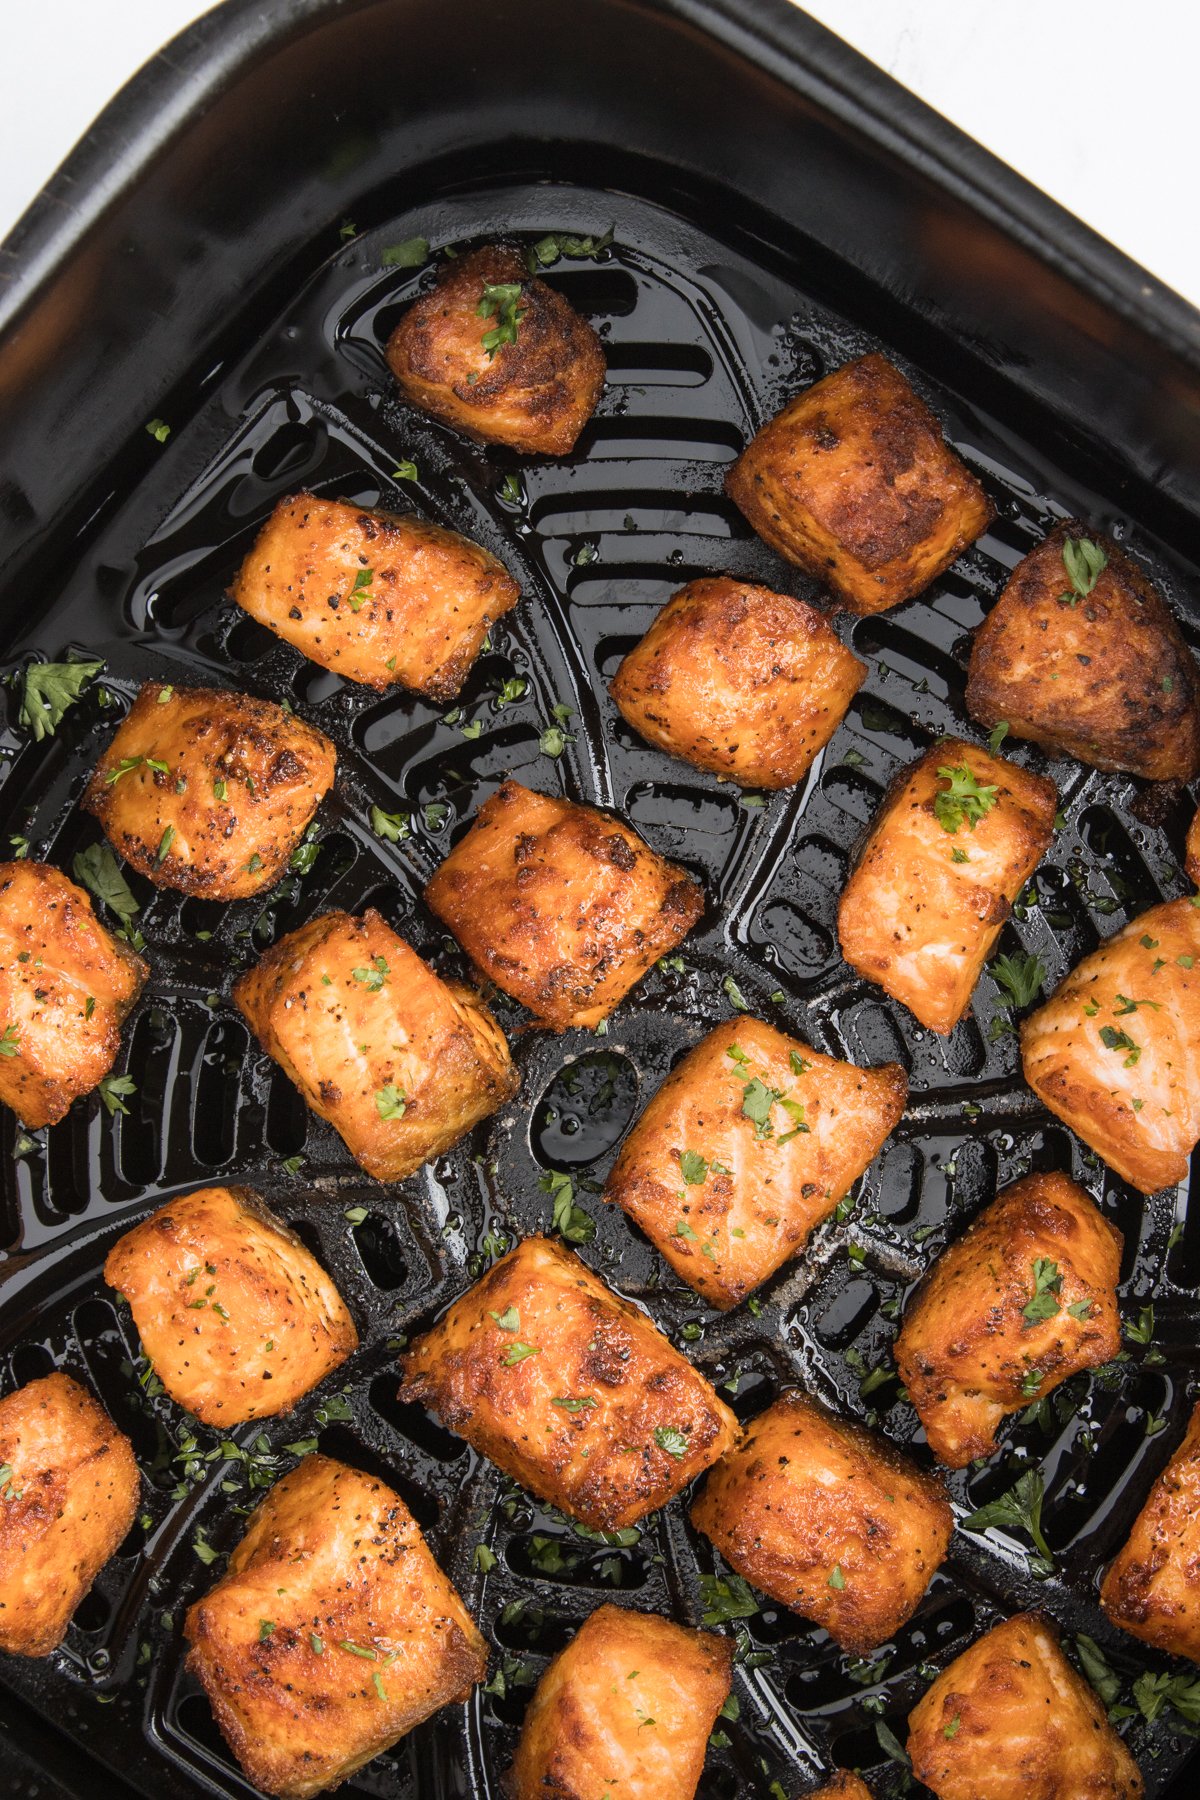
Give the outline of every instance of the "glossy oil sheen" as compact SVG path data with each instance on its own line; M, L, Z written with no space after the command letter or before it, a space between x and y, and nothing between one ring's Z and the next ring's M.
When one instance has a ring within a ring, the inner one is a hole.
M1017 561L1059 516L1082 513L1147 561L1181 614L1196 612L1195 571L998 419L983 415L888 340L999 509L992 530L916 603L837 629L871 664L847 720L801 789L762 802L641 744L607 699L606 682L669 594L692 576L722 571L812 597L815 589L755 540L720 488L738 448L793 390L880 341L828 307L833 275L819 261L641 198L529 183L449 195L328 251L280 318L247 317L242 361L190 374L196 412L148 461L58 594L31 595L28 634L7 647L8 664L75 646L106 657L103 679L49 742L32 747L7 705L0 825L64 868L97 831L75 806L90 769L141 679L226 683L290 702L338 744L339 784L320 814L320 856L266 901L222 907L155 891L132 875L154 977L125 1034L138 1092L112 1122L94 1098L24 1149L11 1115L2 1123L0 1345L7 1384L62 1366L89 1380L134 1441L146 1478L145 1514L49 1661L0 1663L0 1680L144 1794L248 1794L181 1659L181 1615L215 1577L193 1545L230 1550L255 1497L212 1435L139 1386L136 1336L99 1276L108 1246L162 1198L212 1180L252 1183L321 1256L356 1315L362 1351L289 1418L262 1426L264 1477L294 1466L283 1445L309 1438L397 1484L492 1642L502 1684L431 1722L341 1790L391 1800L498 1800L530 1684L575 1623L611 1597L699 1624L711 1552L674 1505L630 1543L597 1544L535 1506L426 1415L396 1401L398 1348L468 1286L500 1245L551 1223L545 1171L567 1168L597 1231L581 1254L617 1288L642 1304L747 1417L792 1380L907 1443L920 1429L892 1383L860 1397L862 1373L886 1362L907 1288L998 1186L1031 1169L1067 1169L1126 1234L1122 1297L1128 1317L1155 1292L1160 1362L1137 1347L1111 1380L1078 1378L1045 1419L1014 1422L989 1466L950 1479L964 1509L984 1503L1033 1463L1046 1474L1045 1530L1061 1573L1033 1580L1022 1539L962 1534L914 1619L868 1671L836 1652L821 1633L769 1604L740 1627L739 1714L707 1761L702 1800L797 1792L834 1763L861 1766L881 1794L896 1780L874 1734L880 1707L898 1736L929 1672L1003 1615L1036 1604L1102 1643L1118 1671L1168 1667L1107 1629L1094 1586L1183 1427L1196 1359L1200 1224L1173 1193L1143 1203L1042 1112L1020 1079L1014 1037L990 1034L1004 998L985 975L968 1018L947 1041L932 1036L839 961L835 905L862 832L895 772L946 731L968 729L962 704L968 637ZM400 1188L372 1185L254 1045L227 997L234 976L267 945L321 909L375 905L445 973L463 965L420 898L427 877L503 774L613 808L703 880L709 907L675 969L653 970L597 1036L532 1031L519 1008L500 1002L523 1082L514 1105ZM761 1291L761 1310L715 1316L597 1196L624 1129L680 1055L740 1003L829 1052L864 1062L902 1061L912 1104L848 1211ZM522 579L523 602L497 626L454 711L402 695L380 699L304 663L225 601L225 587L272 504L298 487L418 512L480 540ZM530 465L427 424L393 400L381 344L428 274L383 266L383 247L420 233L437 246L612 226L617 243L601 263L558 263L548 277L598 326L610 361L605 398L571 459ZM1016 759L1057 779L1066 822L1000 947L1038 952L1053 984L1102 938L1149 903L1181 892L1182 803L1154 828L1135 816L1135 784L1017 748ZM1155 1796L1191 1750L1167 1718L1129 1734ZM557 761L538 752L555 703L571 707L571 741ZM371 805L412 815L411 837L381 843L367 824ZM514 674L529 683L523 698L501 707L497 691ZM485 1576L474 1565L480 1541L499 1559ZM391 478L411 458L418 481ZM519 473L519 504L500 492Z

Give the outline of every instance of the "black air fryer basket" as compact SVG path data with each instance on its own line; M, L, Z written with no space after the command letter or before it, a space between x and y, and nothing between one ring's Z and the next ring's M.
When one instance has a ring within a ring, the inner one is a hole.
M141 1518L50 1659L0 1658L0 1763L13 1794L247 1795L183 1661L180 1624L297 1439L383 1475L401 1490L494 1647L489 1686L371 1764L344 1791L391 1800L498 1800L530 1684L576 1624L607 1598L699 1623L712 1553L673 1504L630 1542L598 1544L538 1507L421 1411L396 1401L398 1351L484 1268L497 1244L550 1225L546 1172L566 1171L597 1230L583 1257L652 1315L747 1417L791 1380L906 1443L920 1430L886 1371L905 1291L1000 1185L1031 1169L1068 1170L1124 1232L1123 1313L1154 1305L1154 1341L1009 1426L995 1458L950 1480L961 1511L1042 1470L1054 1576L1037 1580L1021 1533L960 1534L912 1623L868 1664L840 1655L821 1632L771 1605L736 1626L739 1711L710 1750L702 1800L798 1795L834 1765L859 1766L882 1795L906 1780L883 1746L943 1664L1000 1617L1036 1605L1101 1644L1130 1699L1139 1672L1181 1671L1107 1627L1096 1582L1183 1430L1200 1361L1200 1219L1183 1188L1143 1202L1042 1110L1022 1081L1001 995L985 975L969 1018L936 1039L839 961L833 918L855 845L893 773L944 732L961 731L968 637L1018 560L1059 517L1085 516L1149 565L1195 642L1200 606L1200 336L1196 314L781 0L229 0L158 57L111 106L0 252L0 542L5 666L86 649L107 667L50 740L31 743L4 688L0 833L63 867L99 833L76 805L89 771L140 680L210 681L290 701L337 742L339 789L320 813L319 854L264 902L217 907L132 881L154 976L124 1036L130 1113L110 1119L94 1095L48 1133L0 1120L0 1388L63 1366L91 1386L134 1441L145 1479ZM235 972L317 910L374 904L445 973L462 961L421 902L423 883L505 771L535 787L610 806L702 880L710 903L678 966L655 969L599 1033L522 1031L519 1007L501 1007L523 1081L513 1106L399 1188L372 1184L250 1040L227 995ZM674 763L633 736L607 697L607 679L668 595L690 577L723 571L812 597L814 588L755 539L721 489L724 472L752 431L801 385L874 346L907 370L997 504L993 528L915 603L837 627L871 667L847 720L801 790L762 798ZM684 1048L742 1004L834 1053L909 1070L910 1109L848 1208L746 1308L715 1316L597 1196L623 1132ZM100 1277L107 1248L165 1197L214 1180L253 1184L321 1257L356 1315L362 1350L289 1417L219 1439L156 1392L129 1321ZM229 578L275 500L300 487L417 510L486 544L523 583L454 710L355 689L302 661L225 600ZM431 273L388 263L386 247L418 235L440 247L613 227L611 251L548 272L605 339L610 381L573 457L551 462L473 446L399 406L381 354L390 327ZM1192 801L1058 762L1064 824L1003 938L1042 957L1051 988L1083 954L1150 903L1185 891L1181 844ZM1136 1708L1127 1733L1153 1796L1190 1794L1190 1740L1170 1706L1149 1724ZM382 842L369 827L371 805L412 817L407 839ZM538 747L556 704L573 713L560 757Z

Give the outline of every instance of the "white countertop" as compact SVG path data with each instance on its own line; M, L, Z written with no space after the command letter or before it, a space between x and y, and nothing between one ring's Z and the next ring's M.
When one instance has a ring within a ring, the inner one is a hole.
M1006 0L990 7L977 0L809 0L808 11L1171 286L1200 306L1200 241L1193 196L1197 167L1196 70L1200 62L1200 6L1181 0ZM6 232L103 105L145 59L209 7L194 0L5 0L0 68L0 235Z

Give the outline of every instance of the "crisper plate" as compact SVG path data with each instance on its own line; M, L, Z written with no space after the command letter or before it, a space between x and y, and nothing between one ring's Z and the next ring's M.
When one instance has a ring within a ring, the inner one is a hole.
M30 744L7 695L1 828L64 868L99 832L75 806L91 768L140 680L215 681L292 703L337 743L338 789L321 811L317 860L264 901L223 906L160 892L131 874L154 976L124 1034L137 1093L114 1121L94 1097L30 1142L5 1114L0 1169L6 1263L0 1343L6 1384L64 1366L92 1385L134 1442L145 1477L145 1512L51 1659L0 1661L0 1680L100 1763L144 1795L248 1794L181 1656L181 1616L218 1573L262 1481L295 1465L284 1445L307 1438L397 1485L494 1646L491 1685L370 1764L345 1791L392 1800L498 1800L530 1685L573 1627L606 1598L700 1622L700 1577L714 1562L677 1502L622 1543L601 1543L540 1509L422 1412L397 1402L397 1350L468 1286L500 1244L550 1225L546 1170L567 1170L597 1230L584 1259L651 1314L747 1418L791 1380L930 1457L895 1381L859 1386L888 1360L906 1290L998 1186L1032 1169L1068 1170L1126 1234L1121 1298L1128 1319L1154 1295L1158 1352L1071 1382L1039 1416L1011 1424L988 1466L949 1477L956 1506L973 1509L1034 1465L1046 1475L1045 1529L1059 1572L1037 1581L1020 1538L960 1534L912 1623L867 1666L841 1655L823 1633L770 1604L737 1626L739 1719L722 1722L699 1792L707 1800L796 1795L836 1763L863 1768L880 1794L905 1780L879 1743L880 1718L903 1740L905 1716L933 1672L1001 1616L1035 1605L1096 1638L1122 1676L1170 1667L1110 1630L1096 1604L1096 1581L1182 1431L1198 1356L1200 1221L1173 1192L1144 1203L1047 1117L1023 1083L1001 996L985 975L968 1018L942 1041L840 962L834 912L860 835L894 773L944 732L970 730L962 703L968 636L1018 560L1060 516L1084 515L1150 563L1185 619L1200 587L1168 549L889 343L997 504L996 524L919 602L836 627L871 666L845 723L801 789L766 798L691 770L637 740L607 697L607 680L669 594L690 577L721 571L814 598L816 589L754 538L721 487L744 440L792 391L879 342L830 307L832 269L660 189L664 202L536 179L436 195L361 237L328 232L327 257L281 315L248 328L240 363L187 376L179 424L108 519L62 596L37 595L37 626L6 657L87 648L107 668L49 742ZM675 966L654 970L598 1033L534 1031L516 1005L499 1003L523 1081L517 1102L411 1180L391 1189L368 1181L255 1044L227 998L233 978L269 944L323 908L374 905L444 973L462 961L421 902L422 885L503 774L612 808L703 881L709 908ZM698 1301L598 1193L624 1130L680 1054L741 1003L827 1051L862 1062L901 1061L912 1082L910 1108L840 1222L833 1222L747 1306L722 1319ZM234 1452L146 1383L133 1329L100 1277L112 1241L165 1197L214 1180L252 1183L317 1252L355 1313L363 1348L289 1417L233 1433ZM273 503L303 485L367 505L413 506L501 555L524 588L452 709L365 692L305 663L225 600L226 585ZM573 457L551 463L475 447L397 404L381 352L390 327L431 273L386 266L385 246L421 234L437 247L613 226L616 243L598 262L559 262L547 276L601 331L610 380ZM1058 781L1064 822L1001 943L1038 952L1053 984L1103 937L1149 904L1182 892L1183 798L1149 818L1136 784L1013 745L1005 750ZM1127 1727L1152 1795L1161 1795L1192 1749L1169 1713ZM370 805L412 814L411 836L392 845L370 831ZM571 741L558 759L538 748L555 704L571 707ZM528 687L507 705L498 696L513 675ZM403 459L417 463L417 482L391 478Z

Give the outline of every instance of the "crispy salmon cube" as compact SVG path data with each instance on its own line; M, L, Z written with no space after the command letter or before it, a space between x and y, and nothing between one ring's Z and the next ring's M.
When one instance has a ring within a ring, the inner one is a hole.
M888 359L871 353L838 369L795 397L756 434L726 476L726 489L759 536L782 555L831 587L850 610L863 615L882 611L920 593L984 532L992 517L992 507L978 481L945 443L938 420Z
M732 1446L738 1433L734 1416L702 1376L637 1308L614 1294L562 1243L532 1236L499 1261L410 1350L405 1359L401 1398L426 1405L452 1430L534 1493L595 1530L614 1530L630 1525L667 1501Z
M642 640L622 661L609 690L626 720L648 741L694 765L755 787L777 789L798 783L836 730L868 669L848 650L814 607L792 597L721 577L692 581L671 598Z
M960 1467L995 1450L996 1430L1006 1415L1023 1410L1078 1371L1100 1365L1119 1354L1121 1340L1117 1293L1123 1237L1077 1185L1060 1173L1030 1175L1005 1189L933 1265L908 1306L895 1351L897 1367L934 1452L947 1466Z
M72 1615L133 1524L141 1483L130 1443L91 1395L64 1373L31 1381L0 1400L0 1650L29 1657L46 1656L62 1642Z
M302 1243L249 1188L206 1188L174 1199L117 1241L106 1259L104 1278L128 1300L146 1354L169 1396L204 1423L222 1427L286 1412L358 1347L355 1325L333 1282Z
M806 1797L805 1800L874 1800L871 1791L858 1775L849 1771L839 1770L831 1781Z
M93 775L80 804L97 817L116 852L156 885L223 902L248 897L276 885L333 780L336 764L335 746L319 731L274 703L227 691L181 687L153 682L144 684Z
M440 703L457 695L494 622L516 604L520 588L494 555L462 536L421 519L303 493L280 500L242 564L229 594L247 614L313 661L336 674L380 691L402 685Z
M1039 1098L1122 1177L1147 1194L1184 1180L1200 1131L1200 1103L1195 1072L1200 1063L1200 915L1195 897L1174 900L1148 910L1083 959L1058 987L1050 1000L1023 1022L1020 1035L1024 1076Z
M73 1101L95 1088L111 1069L119 1047L121 1025L149 975L148 965L97 920L88 894L53 866L22 860L0 864L0 1101L12 1108L26 1127L33 1130L62 1120Z
M673 952L704 911L703 890L685 870L659 856L628 826L608 813L530 790L508 779L481 807L470 829L435 872L424 893L427 902L487 977L552 1029L599 1025L659 958Z
M899 776L886 797L839 905L838 932L844 960L910 1010L921 1024L948 1035L967 1010L980 973L1021 890L1051 843L1058 802L1054 784L976 746L954 739L941 741Z
M1139 565L1110 540L1075 519L1060 525L1018 564L994 607L974 635L965 700L971 716L990 729L1003 721L1014 736L1035 740L1053 753L1068 755L1108 771L1125 771L1157 781L1192 779L1200 770L1200 689L1194 659L1169 609Z
M1058 1625L1041 1613L1026 1613L1005 1621L980 1637L937 1677L910 1714L907 1747L915 1779L944 1800L1086 1800L1141 1800L1145 1786L1135 1761L1108 1722L1100 1698L1061 1652Z
M263 1047L293 1081L312 1110L333 1125L358 1163L379 1181L398 1182L450 1146L515 1094L519 1083L502 1030L471 988L441 979L372 908L358 918L340 911L320 916L275 944L234 986L233 998Z
M744 1016L717 1026L678 1064L648 1105L620 1152L605 1189L605 1198L621 1206L684 1280L722 1311L736 1304L796 1253L870 1163L904 1112L908 1081L898 1064L865 1070L831 1057L751 1017Z
M341 1782L444 1706L467 1700L486 1672L487 1648L453 1586L439 1568L401 1496L376 1478L321 1455L309 1454L256 1508L222 1578L186 1614L187 1668L202 1684L222 1732L253 1786L269 1794L301 1800Z
M606 1604L594 1611L546 1668L526 1714L509 1785L510 1800L599 1799L608 1791L626 1800L693 1800L703 1771L709 1735L731 1690L732 1642L716 1634L686 1628L665 1618Z
M797 1390L790 1390L750 1423L743 1440L709 1475L690 1517L737 1573L773 1599L822 1626L842 1649L861 1655L888 1639L910 1618L946 1554L954 1519L941 1482L916 1468L887 1441L855 1423L838 1418Z
M1160 1650L1200 1663L1200 1402L1193 1409L1184 1439L1154 1484L1126 1542L1105 1573L1100 1594L1102 1608L1116 1626Z
M496 244L446 265L432 291L414 301L393 331L386 347L386 359L404 397L419 410L480 440L508 445L525 453L566 456L598 404L606 373L603 349L594 330L552 286L529 274L523 255L511 247Z

